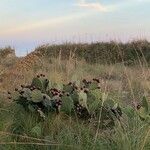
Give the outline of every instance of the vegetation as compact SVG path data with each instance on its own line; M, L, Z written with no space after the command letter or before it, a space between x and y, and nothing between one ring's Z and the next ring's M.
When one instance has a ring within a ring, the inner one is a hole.
M100 90L99 83L99 79L93 79L93 81L88 81L85 79L81 82L80 86L75 83L71 82L65 85L55 85L56 87L52 87L50 88L48 79L45 79L43 73L35 78L34 78L31 85L23 86L20 90L15 88L15 92L12 94L12 98L10 92L8 92L9 96L9 99L12 99L18 102L17 103L23 106L23 107L26 111L30 111L35 113L39 113L40 117L45 120L46 116L45 115L55 111L58 115L61 111L62 112L66 115L70 116L77 116L78 118L87 119L95 119L95 121L97 121L99 116L99 112L101 112L101 120L102 127L111 127L114 125L114 121L113 116L119 119L122 114L121 108L118 105L118 104L113 101L108 99L104 101L103 95ZM146 100L144 101L146 101L143 106L144 109L148 105ZM145 118L147 114L142 115L144 120ZM57 86L61 87L60 88L56 88ZM147 107L146 112L147 113L148 109Z
M10 47L6 47L4 48L0 48L0 65L4 65L2 66L6 68L7 67L12 67L12 65L16 62L17 58L15 54L15 50Z
M107 48L102 56L101 49L104 45L110 46L113 43L81 44L74 44L51 46L42 46L36 49L36 51L21 59L16 58L16 62L12 63L12 67L2 64L0 66L0 141L0 149L9 150L28 150L32 149L41 150L57 149L64 150L69 149L118 150L146 150L150 149L150 108L149 104L150 90L150 74L148 64L149 43L145 41L126 44L121 44L128 49L130 44L132 49L133 43L147 43L147 45L143 44L142 53L139 51L141 44L135 46L132 55L128 55L130 51L126 51L122 48L123 55L117 54L121 59L117 59L114 54L107 60L105 56ZM83 52L83 48L85 51L82 55L78 55L77 51ZM94 45L99 45L97 54ZM92 49L93 45L93 52L86 53ZM119 45L113 42L114 46ZM85 59L87 55L89 59ZM106 63L103 62L104 58Z
M10 57L15 57L15 50L10 47L6 47L4 48L0 48L0 56L1 60L9 56ZM1 63L3 62L1 61L0 61Z
M57 57L61 53L62 58L64 59L68 59L70 55L70 53L74 53L77 58L84 59L89 63L98 63L105 64L124 63L129 65L137 63L137 62L139 59L145 62L150 62L150 44L149 42L145 40L146 41L134 41L130 43L117 43L112 41L107 43L108 42L102 43L104 42L99 43L85 44L73 44L69 43L61 45L44 45L37 48L36 51L38 51L42 53L42 55L44 55L48 57Z

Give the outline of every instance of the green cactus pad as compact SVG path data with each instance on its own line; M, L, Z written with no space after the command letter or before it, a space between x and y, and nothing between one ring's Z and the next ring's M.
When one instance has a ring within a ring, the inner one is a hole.
M79 104L84 107L88 109L87 102L87 94L83 91L81 91L77 94L79 94Z
M22 96L28 100L31 100L31 94L32 92L29 88L25 88L21 91L25 91L24 92Z
M87 103L90 113L92 113L96 110L101 106L102 101L101 98L102 100L102 95L100 90L98 89L94 89L96 90L90 90L88 94L87 93L88 98Z
M32 83L31 85L36 87L38 89L42 90L43 88L43 84L41 80L42 79L35 77L37 78L33 78Z
M55 86L54 87L59 90L63 90L63 84L59 83L60 84L55 84Z
M68 85L63 85L63 90L66 92L71 93L73 91L73 87L71 85L67 84Z
M42 92L46 92L47 89L49 84L49 80L45 78L41 77L43 78L40 78L40 79L42 83L42 90L41 88Z
M102 94L100 90L98 89L94 89L96 90L90 90L88 94L87 93L88 97L88 101L90 102L91 101L99 100L98 101L102 99Z
M71 115L71 113L74 107L74 104L72 98L69 96L63 96L62 98L62 102L61 111L65 112L66 114Z
M36 90L32 91L31 97L32 99L31 100L35 103L41 102L43 99L43 95L40 90Z
M50 109L52 106L52 102L50 97L46 94L42 94L43 96L43 101L42 102L44 106L48 109Z
M98 88L99 87L99 83L95 82L92 82L89 86L88 88L91 90L94 90Z
M72 101L73 99L74 104L79 103L79 96L78 91L74 91L71 95Z

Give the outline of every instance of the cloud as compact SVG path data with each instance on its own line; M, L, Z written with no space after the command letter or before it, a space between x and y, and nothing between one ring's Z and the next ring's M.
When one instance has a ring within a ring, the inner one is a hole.
M85 13L80 13L76 14L71 14L67 16L58 17L52 18L48 18L44 20L36 21L29 24L27 23L28 24L23 24L13 27L9 28L11 29L5 29L7 30L0 31L0 36L5 36L13 34L24 33L26 33L26 31L37 31L39 29L48 28L53 30L53 28L56 28L63 25L64 24L70 22L72 20L81 18L87 16L87 14Z
M99 2L88 2L85 0L79 0L77 4L76 5L82 8L84 8L96 10L102 12L107 12L112 11L113 7L114 9L113 5L107 5L107 6L102 4Z
M77 1L76 6L83 8L89 9L91 10L95 10L101 12L111 12L118 9L119 8L123 6L129 5L133 5L134 2L134 4L137 3L143 3L150 2L150 0L124 0L120 1L118 0L118 3L114 3L114 5L112 1L110 4L105 5L100 2L101 1L97 2L99 1L95 2L97 1L93 2L88 2L88 0L75 0Z

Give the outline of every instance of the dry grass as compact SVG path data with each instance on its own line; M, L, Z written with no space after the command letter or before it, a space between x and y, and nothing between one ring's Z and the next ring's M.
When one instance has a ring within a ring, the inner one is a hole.
M150 96L150 70L147 66L140 63L139 60L139 65L133 66L126 66L122 63L115 64L111 65L95 64L89 64L84 61L86 60L77 60L74 53L70 52L69 58L66 60L61 60L61 50L58 57L59 58L54 58L46 59L38 53L34 52L23 58L19 60L15 63L11 69L7 68L2 65L0 67L0 90L1 94L0 100L3 96L3 100L8 102L6 98L7 90L12 90L16 87L20 85L29 83L36 74L43 73L54 83L66 83L70 81L79 81L85 78L87 79L91 79L94 77L100 78L101 91L109 95L109 97L124 104L129 104L134 105L138 101L140 101L144 94L149 98ZM102 147L102 149L122 149L126 150L127 149L148 150L149 148L145 147L146 145L150 146L149 141L150 136L149 133L149 128L144 124L140 124L138 120L129 120L124 120L124 130L120 129L120 123L116 128L116 133L115 135L107 131L100 131L98 127L96 131L88 124L80 123L78 121L74 122L71 118L67 119L61 118L63 116L50 116L48 120L43 123L43 129L44 135L48 134L52 136L51 138L56 142L53 143L44 143L46 139L37 138L29 136L30 135L29 130L35 123L36 118L32 116L28 116L23 112L18 114L18 118L17 122L12 110L11 114L7 109L2 107L3 110L0 110L0 116L2 111L6 113L3 113L8 117L3 123L4 128L0 127L0 129L4 132L0 132L0 146L3 145L7 146L11 149L19 150L18 145L31 145L30 149L36 148L32 145L39 145L42 147L35 147L39 150L46 149L46 146L55 145L54 149L92 149ZM9 132L12 127L12 122L15 120L18 125L21 120L25 125L25 131L24 135L17 134L13 135ZM24 150L29 149L27 146L21 149ZM17 141L18 137L22 141ZM76 140L78 141L78 144L75 144ZM12 102L6 104L10 105ZM14 145L11 147L8 145ZM111 144L111 147L107 146ZM21 114L23 116L21 119ZM50 142L51 140L46 141ZM6 115L7 113L10 115ZM31 138L31 140L27 138ZM93 142L93 138L95 139Z
M68 82L71 80L80 80L84 78L90 79L94 77L99 77L101 80L101 88L106 88L109 92L116 91L127 91L131 93L133 99L136 99L137 93L133 93L136 91L136 87L141 89L137 89L137 91L141 90L142 93L150 94L150 72L149 68L142 66L127 67L122 64L108 65L94 64L92 65L88 64L83 60L78 61L73 53L70 53L70 56L68 60L61 60L61 52L58 58L51 58L50 62L44 59L40 54L36 53L32 53L18 61L12 68L7 70L7 69L0 65L1 69L1 76L0 74L1 82L1 89L11 89L19 85L20 84L24 84L30 82L32 77L39 73L44 73L48 78L54 82L61 83Z

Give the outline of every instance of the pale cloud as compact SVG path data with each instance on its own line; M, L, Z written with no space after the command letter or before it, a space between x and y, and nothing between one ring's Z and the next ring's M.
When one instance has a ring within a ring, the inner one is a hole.
M82 8L84 8L96 10L102 12L107 12L112 11L115 7L112 5L104 5L99 2L88 2L85 0L78 0L77 4L76 5Z
M72 14L67 16L65 16L54 18L50 18L43 20L33 22L29 24L23 24L13 27L12 27L9 29L4 30L0 30L0 36L4 36L21 33L26 33L26 31L35 31L39 29L46 28L47 28L51 29L56 28L62 25L63 24L67 23L72 20L77 19L79 19L88 15L87 13L78 14L80 13L76 14Z
M97 1L93 2L88 2L88 0L75 0L77 1L76 6L81 7L79 8L84 8L92 10L95 10L101 12L111 12L116 10L120 7L124 5L128 5L130 4L132 5L134 3L141 3L150 2L150 0L126 0L118 1L118 3L112 4L114 3L105 5L103 4L99 1L95 2Z

